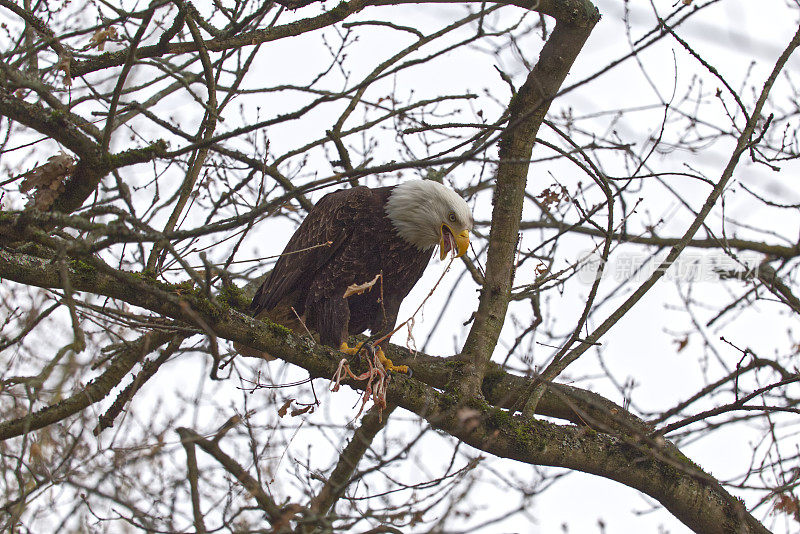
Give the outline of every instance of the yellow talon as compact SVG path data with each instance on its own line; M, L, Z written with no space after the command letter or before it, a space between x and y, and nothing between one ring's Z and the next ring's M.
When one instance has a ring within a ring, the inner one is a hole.
M378 346L376 353L378 358L386 370L389 371L400 372L406 374L410 374L410 368L406 365L394 365L390 359L386 357L382 349Z
M386 371L400 372L406 374L411 374L409 367L406 365L394 365L390 359L386 357L382 349L379 346L376 350L376 355ZM349 347L346 342L343 342L338 350L351 356L356 354L361 348L361 344L357 347Z
M340 351L349 355L354 355L360 350L360 346L351 348L348 346L346 342L343 342L340 347L339 349Z

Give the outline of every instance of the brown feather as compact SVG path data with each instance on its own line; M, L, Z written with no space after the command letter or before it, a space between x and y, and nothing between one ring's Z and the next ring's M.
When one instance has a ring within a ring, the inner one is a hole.
M251 306L252 315L260 318L265 311L269 319L301 332L305 331L290 307L303 317L307 328L319 336L322 343L337 348L351 335L369 330L374 334L382 335L391 331L394 326L401 303L421 276L430 259L432 250L421 251L400 237L385 213L385 206L393 187L372 189L360 186L329 193L318 202L292 236L270 275L258 290ZM344 298L347 286L369 282L378 274L383 275L370 291Z

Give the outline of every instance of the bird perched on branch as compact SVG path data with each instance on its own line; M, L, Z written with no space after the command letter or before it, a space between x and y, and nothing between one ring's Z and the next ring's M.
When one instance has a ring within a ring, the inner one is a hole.
M411 180L396 186L373 188L362 186L335 191L324 196L311 210L292 236L271 272L258 290L251 304L251 311L256 318L266 318L301 333L307 329L318 335L321 343L352 354L357 351L346 344L348 336L369 330L374 336L383 337L393 330L401 303L424 272L434 249L438 244L441 261L451 252L458 258L467 252L473 219L469 206L455 191L432 180ZM394 366L378 348L378 354L385 370L408 371L406 366ZM247 347L234 345L240 354L272 358Z

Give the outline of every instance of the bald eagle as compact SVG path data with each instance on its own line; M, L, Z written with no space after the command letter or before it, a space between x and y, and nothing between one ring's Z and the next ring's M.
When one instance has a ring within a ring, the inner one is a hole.
M373 188L362 186L335 191L324 196L311 210L292 236L272 270L258 290L251 304L251 312L257 318L265 318L300 332L308 329L319 336L319 342L352 354L356 352L345 344L348 336L368 331L381 338L394 328L401 303L422 275L437 244L443 261L451 251L457 258L466 253L473 219L469 206L455 191L434 181L413 179L396 186ZM369 291L344 297L348 286L374 281L377 274L380 280ZM271 357L237 345L237 351L250 356ZM402 370L402 366L395 367L385 359L387 369Z

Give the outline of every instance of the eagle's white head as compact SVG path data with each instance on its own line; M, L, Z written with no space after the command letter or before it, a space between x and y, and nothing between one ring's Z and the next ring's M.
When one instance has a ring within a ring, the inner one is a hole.
M443 260L451 249L458 258L467 251L469 243L469 232L473 226L473 218L468 205L460 195L450 188L439 183L429 180L410 180L395 187L388 199L385 209L387 215L400 236L420 250L429 250L438 244L440 248L440 259Z

